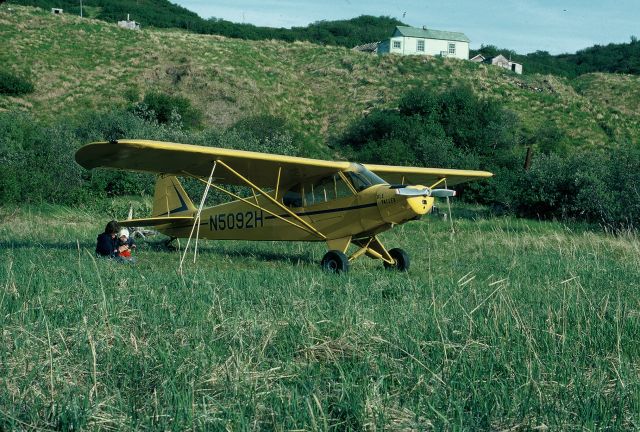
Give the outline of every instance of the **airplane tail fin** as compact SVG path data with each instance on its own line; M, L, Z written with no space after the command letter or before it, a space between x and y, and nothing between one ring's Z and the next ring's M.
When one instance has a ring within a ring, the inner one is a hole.
M156 181L153 203L152 213L153 217L170 217L176 215L185 215L185 213L192 213L196 211L196 208L179 181L175 176L169 175L159 175Z

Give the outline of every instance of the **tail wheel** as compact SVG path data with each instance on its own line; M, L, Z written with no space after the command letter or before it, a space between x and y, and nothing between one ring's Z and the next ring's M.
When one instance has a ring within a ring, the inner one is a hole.
M338 273L347 272L349 268L349 261L347 257L343 252L336 250L331 250L325 254L321 262L321 267L326 271L330 273Z
M398 248L395 248L388 251L390 256L394 259L395 263L394 265L384 262L385 268L390 269L394 269L400 271L408 271L410 266L410 259L408 254L402 249Z

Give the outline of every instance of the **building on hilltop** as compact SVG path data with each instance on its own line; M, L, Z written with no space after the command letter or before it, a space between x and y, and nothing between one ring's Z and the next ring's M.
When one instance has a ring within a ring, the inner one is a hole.
M131 21L130 18L129 13L127 16L127 20L125 21L118 21L117 26L123 28L133 30L140 30L140 24L134 21Z
M380 42L377 47L377 54L383 54L388 53L404 55L424 55L450 57L469 60L469 44L470 40L467 36L460 32L454 32L429 29L425 26L421 28L417 28L405 26L397 26L390 39Z
M373 42L356 46L352 48L352 50L357 51L368 53L375 54L378 52L378 47L381 42L377 41L379 42Z
M505 69L510 70L518 74L522 74L523 70L523 65L506 58L501 54L497 56L489 58L485 58L483 55L479 54L470 59L473 62L490 64L496 66L501 67Z

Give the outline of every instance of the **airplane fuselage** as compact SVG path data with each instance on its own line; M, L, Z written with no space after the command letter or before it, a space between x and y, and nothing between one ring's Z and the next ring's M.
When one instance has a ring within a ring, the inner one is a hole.
M221 240L305 241L321 241L325 240L308 230L302 229L303 225L296 217L301 219L325 235L327 240L349 237L371 236L389 229L394 225L406 222L429 212L435 200L431 197L408 197L398 195L393 187L386 185L374 185L360 192L344 197L297 207L288 207L295 216L287 212L263 196L255 196L241 200L237 200L203 209L200 219L198 237L202 239ZM184 221L158 226L159 231L169 236L180 238L188 237L194 224ZM274 197L282 204L283 198Z

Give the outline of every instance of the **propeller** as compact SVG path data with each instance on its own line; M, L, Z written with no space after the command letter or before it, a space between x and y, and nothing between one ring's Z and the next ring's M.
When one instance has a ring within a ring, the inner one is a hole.
M431 189L427 187L420 189L411 188L405 187L397 187L393 189L395 189L397 195L411 197L423 196L427 197L446 198L456 196L456 191L448 189Z

